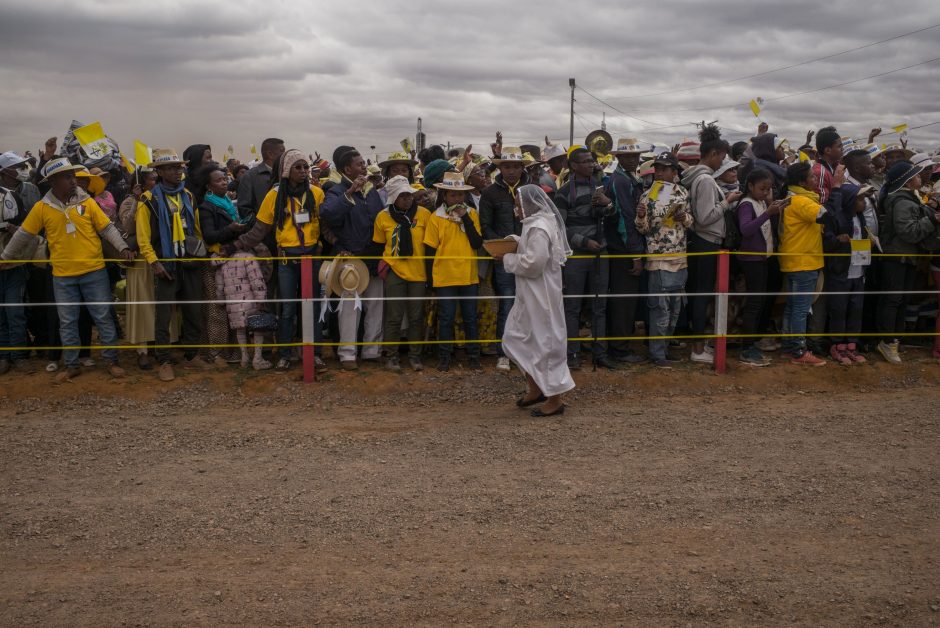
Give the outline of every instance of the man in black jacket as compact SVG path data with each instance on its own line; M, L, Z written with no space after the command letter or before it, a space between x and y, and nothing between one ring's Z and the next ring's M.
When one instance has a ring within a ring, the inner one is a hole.
M643 254L645 249L645 239L635 228L636 207L642 193L642 185L636 173L642 148L635 138L618 139L616 150L611 151L618 161L618 166L610 177L605 193L613 201L616 211L613 215L606 218L604 224L609 254L616 255ZM609 259L610 273L609 284L610 294L639 294L644 262L642 257ZM608 299L608 330L611 337L628 337L634 334L638 298L612 298ZM631 351L628 340L610 341L609 350L610 357L617 362L636 363L644 361L643 357Z
M567 237L575 256L594 256L587 259L569 259L563 270L566 324L569 339L579 337L582 299L571 296L593 294L602 296L593 299L592 331L595 338L606 336L606 296L609 284L609 260L600 258L607 250L603 222L606 217L613 215L616 210L612 202L604 193L594 154L583 147L572 151L569 157L570 177L555 195L554 202L565 218ZM607 356L607 342L595 341L592 348L594 365L610 369L616 368ZM569 369L581 369L580 340L569 341L568 352Z
M492 160L500 170L494 182L482 192L479 209L483 240L501 239L514 234L521 235L521 224L515 217L515 194L518 187L528 184L529 180L524 171L523 155L521 149L516 147L502 147L501 158ZM493 287L497 297L515 297L515 276L506 271L501 262L494 262L493 267ZM507 318L513 303L512 298L501 298L498 302L496 335L501 341ZM510 371L510 361L505 357L501 343L498 347L497 371Z

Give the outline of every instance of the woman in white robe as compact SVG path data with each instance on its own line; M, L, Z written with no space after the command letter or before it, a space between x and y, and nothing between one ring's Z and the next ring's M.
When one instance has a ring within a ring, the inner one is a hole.
M517 252L500 257L505 269L516 276L516 294L514 304L508 316L502 341L505 353L527 377L527 392L516 403L522 409L545 401L541 408L533 411L532 416L548 416L564 414L562 395L576 387L567 364L567 336L562 293L562 268L571 252L566 236L563 219L554 204L538 185L525 185L519 189L516 198L516 213L523 225Z

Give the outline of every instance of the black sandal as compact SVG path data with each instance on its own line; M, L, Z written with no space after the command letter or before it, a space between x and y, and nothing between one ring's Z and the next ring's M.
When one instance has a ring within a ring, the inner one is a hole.
M563 415L565 411L566 406L564 404L554 411L549 413L545 413L540 409L533 410L531 413L531 416L536 417L549 417L559 415Z
M517 407L521 408L525 408L547 401L547 399L544 394L540 394L538 398L529 401L525 401L525 393L523 396L518 399L516 403Z

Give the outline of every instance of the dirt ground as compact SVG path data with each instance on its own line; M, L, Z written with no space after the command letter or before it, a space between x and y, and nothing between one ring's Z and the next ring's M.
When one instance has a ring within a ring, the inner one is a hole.
M881 362L858 367L748 369L734 363L725 377L688 364L667 373L642 366L611 373L581 372L565 416L536 420L513 406L520 378L461 370L392 376L374 368L355 373L332 372L314 386L297 382L298 373L190 373L168 386L136 370L123 380L111 380L100 370L58 387L46 373L5 375L0 415L0 622L4 625L445 625L853 625L927 626L940 624L940 365L920 354L896 368Z

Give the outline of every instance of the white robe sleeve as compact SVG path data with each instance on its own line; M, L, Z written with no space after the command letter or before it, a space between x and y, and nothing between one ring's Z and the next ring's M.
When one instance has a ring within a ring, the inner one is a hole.
M531 228L525 239L525 249L522 253L508 254L503 257L504 268L509 272L515 275L531 279L535 279L542 275L551 258L551 242L548 233L538 228Z

